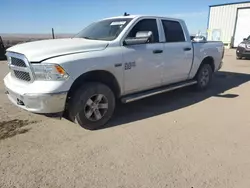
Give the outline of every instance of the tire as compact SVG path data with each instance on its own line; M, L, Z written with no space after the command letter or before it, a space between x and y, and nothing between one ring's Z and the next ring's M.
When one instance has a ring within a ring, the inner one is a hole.
M95 82L87 82L80 88L76 91L72 98L69 102L69 118L74 122L78 123L82 127L89 130L94 130L102 128L110 119L112 117L115 107L115 99L114 94L111 89L107 86L101 83Z
M213 72L213 71L210 65L208 64L203 64L199 69L197 74L196 77L197 84L196 85L196 89L200 91L202 90L206 90L210 84L212 80Z
M236 59L241 60L242 58L242 56L236 56Z

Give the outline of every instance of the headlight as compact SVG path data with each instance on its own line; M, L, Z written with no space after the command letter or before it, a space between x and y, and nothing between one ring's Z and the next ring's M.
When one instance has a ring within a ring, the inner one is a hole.
M245 48L246 46L246 44L242 43L241 44L240 42L239 47L241 47Z
M54 81L61 80L66 80L69 76L66 72L60 65L54 64L32 64L32 67L35 75L35 79L38 80Z

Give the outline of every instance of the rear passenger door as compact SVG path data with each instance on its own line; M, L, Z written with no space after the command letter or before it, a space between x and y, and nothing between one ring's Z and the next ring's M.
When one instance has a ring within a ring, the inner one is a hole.
M173 83L186 80L188 77L190 69L192 65L193 57L193 52L192 45L189 39L187 41L187 38L184 33L182 26L179 22L174 20L162 19L161 22L165 39L163 43L164 45L164 56L166 60L164 63L163 79L163 83L164 85Z

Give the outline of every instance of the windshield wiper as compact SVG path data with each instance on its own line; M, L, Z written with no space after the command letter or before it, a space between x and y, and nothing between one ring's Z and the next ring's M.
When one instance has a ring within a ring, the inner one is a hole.
M85 37L80 37L82 38L92 40L100 40L97 38Z
M88 39L92 39L89 37L79 37L81 38Z

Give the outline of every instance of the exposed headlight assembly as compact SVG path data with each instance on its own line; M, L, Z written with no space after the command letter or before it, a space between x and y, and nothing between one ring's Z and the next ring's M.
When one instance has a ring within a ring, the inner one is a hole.
M35 80L52 81L56 81L65 80L70 76L67 73L60 65L56 64L46 64L40 63L42 64L33 64L31 65L34 73L35 79Z

